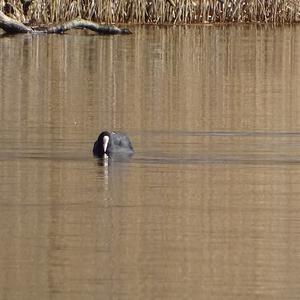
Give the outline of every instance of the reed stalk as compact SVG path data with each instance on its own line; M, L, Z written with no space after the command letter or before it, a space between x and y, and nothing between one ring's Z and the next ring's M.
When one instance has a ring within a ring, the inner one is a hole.
M99 22L112 23L137 23L142 24L146 23L163 24L217 23L247 22L266 23L288 23L299 22L300 18L300 1L294 0L33 0L26 17L28 21L39 23L52 23L70 20L76 18L83 18ZM21 21L22 15L21 0L6 0L10 5L15 8L12 14ZM5 6L3 10L5 13Z

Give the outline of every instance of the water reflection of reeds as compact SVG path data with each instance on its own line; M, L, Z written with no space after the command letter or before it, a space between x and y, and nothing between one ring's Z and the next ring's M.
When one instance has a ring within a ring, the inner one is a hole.
M28 21L41 22L45 23L62 21L78 17L89 19L102 22L117 23L143 23L166 24L205 23L251 22L274 23L290 23L299 21L300 9L300 5L298 1L292 0L64 0L39 0L33 1L27 14ZM22 19L22 1L16 0L9 0L15 9L14 14L20 19Z

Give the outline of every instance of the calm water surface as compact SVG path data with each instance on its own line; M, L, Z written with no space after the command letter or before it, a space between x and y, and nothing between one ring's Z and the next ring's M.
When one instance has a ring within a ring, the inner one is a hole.
M0 299L281 299L299 299L300 285L300 27L208 27L133 27L134 35L106 37L73 33L53 36L0 36ZM131 138L137 152L130 161L103 161L94 159L90 150L101 129L126 131Z

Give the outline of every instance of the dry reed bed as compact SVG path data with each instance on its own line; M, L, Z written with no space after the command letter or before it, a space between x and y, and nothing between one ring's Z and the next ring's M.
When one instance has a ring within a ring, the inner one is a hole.
M248 22L275 23L291 23L300 21L300 1L292 0L183 0L33 0L27 15L25 19L22 10L22 5L20 0L7 0L14 8L13 15L21 21L27 20L36 23L52 23L69 20L78 17L106 23L133 23L174 24L207 23Z

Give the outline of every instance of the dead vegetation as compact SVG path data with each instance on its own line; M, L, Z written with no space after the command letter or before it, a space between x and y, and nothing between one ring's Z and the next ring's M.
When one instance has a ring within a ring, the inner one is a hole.
M268 23L291 23L298 22L300 18L300 1L292 0L2 0L3 13L23 22L38 24L46 24L67 21L77 18L81 18L98 22L111 23L136 23L143 24L147 23L158 24L179 24L202 23L220 23L243 22Z

